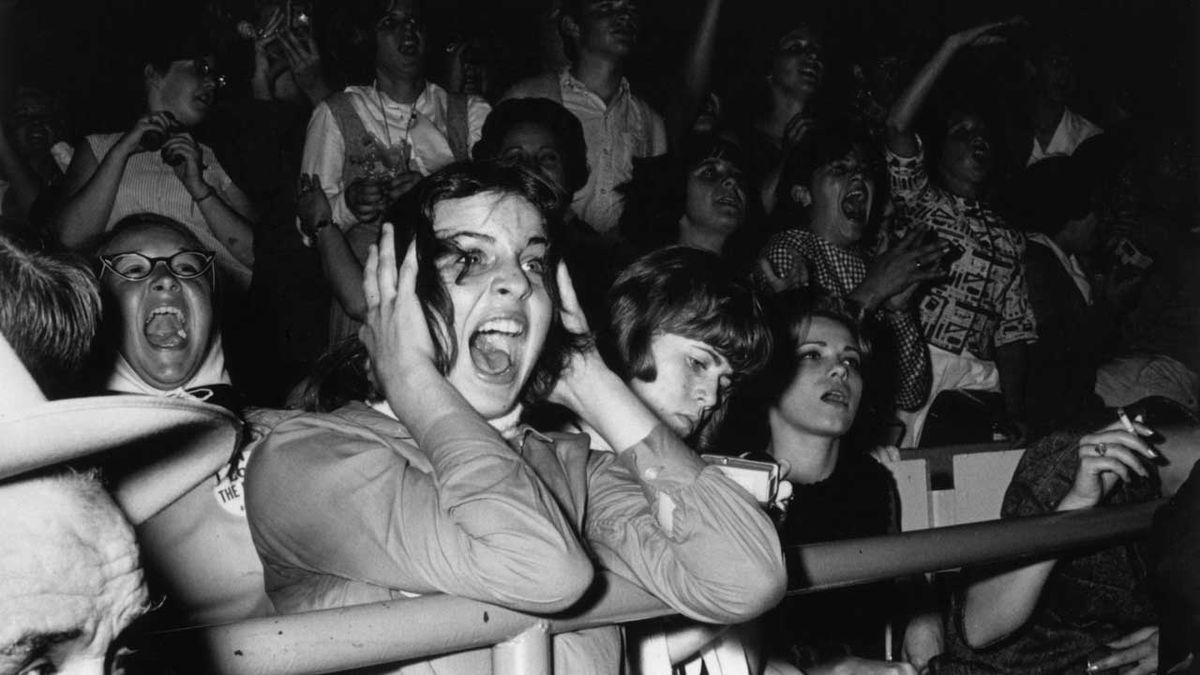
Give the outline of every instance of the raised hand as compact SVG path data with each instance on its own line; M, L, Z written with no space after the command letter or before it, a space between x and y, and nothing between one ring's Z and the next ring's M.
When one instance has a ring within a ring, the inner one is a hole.
M1057 508L1061 511L1088 508L1097 505L1119 481L1131 481L1135 475L1145 478L1150 475L1144 464L1144 459L1155 460L1156 454L1140 436L1149 436L1154 433L1142 424L1133 423L1136 435L1125 430L1120 422L1116 422L1094 433L1083 436L1078 443L1080 464L1071 488Z
M948 39L954 46L959 48L969 46L977 47L1003 43L1007 38L1001 33L1004 29L1027 24L1026 18L1019 16L1015 16L1004 20L977 25L954 34Z
M416 291L417 261L415 241L409 246L402 263L397 270L393 226L389 223L384 223L379 244L372 244L364 267L363 284L366 312L359 336L369 352L377 383L387 392L406 391L407 384L421 375L428 375L431 368L436 373L434 344Z
M147 134L161 134L161 138L166 138L177 123L173 115L166 111L153 111L140 116L131 129L122 136L118 143L124 147L129 154L153 150L158 150L161 144L145 143ZM149 147L155 144L159 147Z
M549 397L551 401L571 407L571 404L591 369L600 358L593 342L584 353L574 353L559 378L558 382ZM563 324L567 331L575 335L590 335L590 329L584 312L580 304L566 265L560 261L556 274L561 302L560 316Z
M188 133L178 133L169 137L163 145L161 151L163 160L167 162L193 198L198 199L202 198L211 188L204 182L203 175L204 166L201 160L201 152L198 145Z
M301 174L299 180L297 203L298 226L305 244L311 246L316 233L317 225L323 221L332 222L332 210L327 197L323 191L319 174Z
M949 249L949 244L940 239L931 243L924 243L925 230L914 230L877 257L868 270L867 275L852 294L870 308L885 303L892 309L900 309L911 299L913 286L945 276L945 272L938 263Z

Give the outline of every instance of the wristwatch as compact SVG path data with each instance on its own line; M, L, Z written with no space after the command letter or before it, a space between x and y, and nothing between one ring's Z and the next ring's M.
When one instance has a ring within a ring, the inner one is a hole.
M315 243L318 234L320 230L332 224L329 219L322 219L310 226L306 226L302 219L300 225L301 233L308 239Z

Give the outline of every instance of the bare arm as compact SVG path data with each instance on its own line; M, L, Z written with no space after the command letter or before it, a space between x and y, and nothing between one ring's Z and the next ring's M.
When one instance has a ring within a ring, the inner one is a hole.
M957 52L966 46L992 44L1001 39L992 33L1014 20L984 24L949 36L892 106L887 120L886 143L889 150L895 154L904 157L911 157L917 153L916 137L913 129L916 118L933 88Z
M238 261L248 266L253 266L253 227L247 216L249 212L249 200L233 185L220 192L204 179L200 147L189 134L176 134L168 139L162 149L163 156L175 162L171 165L173 170L199 210L214 235L232 254ZM245 214L235 209L235 204L244 210Z
M80 142L68 168L63 185L64 203L51 217L51 226L65 246L75 249L82 248L103 232L112 210L128 159L134 154L141 151L140 146L143 135L152 130L165 134L172 125L171 119L164 112L153 112L145 115L136 122L133 128L119 139L102 159L98 161L86 140Z
M705 0L700 20L698 24L689 49L685 56L681 72L682 85L679 98L665 110L669 137L672 147L684 137L700 109L701 104L710 87L719 16L723 0Z
M1032 615L1044 586L1057 560L1051 559L1003 572L972 583L966 593L963 614L964 639L972 647L986 646L1010 634L1022 626ZM1079 439L1080 465L1071 488L1055 508L1059 512L1093 507L1120 481L1128 481L1134 473L1144 477L1149 474L1143 463L1146 458L1153 459L1154 453L1139 436L1124 431L1119 422ZM1139 435L1148 436L1153 432L1139 424L1136 428Z

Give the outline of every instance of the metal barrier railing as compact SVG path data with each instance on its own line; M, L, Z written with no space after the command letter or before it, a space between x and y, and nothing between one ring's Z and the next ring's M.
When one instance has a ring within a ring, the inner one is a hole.
M548 650L536 637L606 625L624 623L675 613L655 597L619 578L607 573L586 609L565 616L535 616L453 596L430 596L243 621L226 625L185 629L153 635L158 650L177 639L202 648L214 672L229 675L313 675L505 644L494 651L494 658L543 663ZM807 579L788 593L806 593L908 575L1025 558L1046 557L1072 549L1134 536L1146 530L1160 501L1132 506L1092 509L1009 520L978 523L892 535L803 546L788 552L798 557ZM530 671L510 665L496 672L548 672L541 667Z

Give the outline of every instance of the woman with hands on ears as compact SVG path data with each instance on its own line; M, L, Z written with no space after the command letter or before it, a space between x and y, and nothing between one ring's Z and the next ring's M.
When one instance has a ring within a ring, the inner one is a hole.
M1148 559L1144 542L1138 541L1068 554L1030 564L1025 562L973 571L964 593L955 600L948 628L948 651L935 673L1013 672L1034 673L1120 672L1146 675L1157 671L1157 619L1147 582ZM1171 469L1160 475L1161 454L1148 441L1157 434L1140 421L1130 422L1121 410L1122 419L1083 436L1060 431L1037 442L1024 453L1004 499L1003 518L1145 502L1162 497Z
M170 217L184 224L215 255L220 289L245 291L250 283L253 261L253 238L249 201L220 165L210 147L196 142L189 130L202 122L212 108L222 79L215 71L212 56L198 37L182 36L163 25L158 33L150 33L143 48L144 112L127 132L90 135L78 144L62 185L64 203L51 217L51 224L66 247L84 249L126 216L147 211Z
M360 339L331 354L310 398L310 413L277 426L252 461L247 510L275 609L286 613L443 592L535 613L569 609L593 582L593 561L657 595L677 610L699 620L721 623L744 621L771 607L783 593L784 572L774 529L748 494L698 458L654 416L596 354L566 269L558 260L555 245L559 193L526 169L478 163L454 165L432 176L420 189L420 211L402 257L390 224L369 252L362 285L366 312ZM618 627L555 636L556 672L618 673L622 664ZM599 432L616 452L594 452L584 435L544 434L519 423L523 403L546 397L569 407ZM490 653L481 649L399 667L395 672L490 672Z

